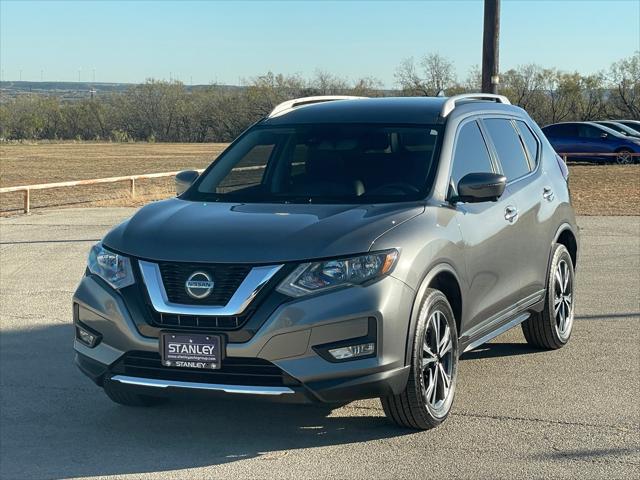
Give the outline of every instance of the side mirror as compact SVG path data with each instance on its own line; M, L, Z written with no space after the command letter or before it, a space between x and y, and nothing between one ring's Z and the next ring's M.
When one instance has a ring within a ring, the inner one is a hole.
M603 140L608 138L608 134L607 132L603 132L602 134L601 132L601 139L603 139Z
M464 176L459 182L457 187L458 195L454 200L474 203L492 201L496 201L504 192L506 185L506 177L502 175L493 173L471 173Z
M176 193L178 196L185 192L198 177L199 173L193 170L186 170L178 173L175 178L175 183Z

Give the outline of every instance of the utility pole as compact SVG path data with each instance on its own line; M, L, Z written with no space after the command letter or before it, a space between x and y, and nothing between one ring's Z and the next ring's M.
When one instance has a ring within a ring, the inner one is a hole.
M500 6L500 0L484 0L484 21L483 42L482 65L482 93L497 93L499 81L499 28Z

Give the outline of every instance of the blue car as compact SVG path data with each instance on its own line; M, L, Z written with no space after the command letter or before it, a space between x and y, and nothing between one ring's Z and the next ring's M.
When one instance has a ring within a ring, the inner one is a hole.
M607 127L594 122L566 122L545 126L542 130L557 153L566 157L570 160L577 160L604 163L613 161L620 164L630 164L638 161L638 156L633 154L640 154L640 139L626 136ZM617 155L606 155L598 156L597 153Z
M630 127L619 122L615 121L597 121L596 123L612 129L619 133L620 133L627 137L633 137L640 138L640 131L637 131Z
M617 120L617 123L619 123L627 127L632 129L639 134L640 134L640 121L636 120Z

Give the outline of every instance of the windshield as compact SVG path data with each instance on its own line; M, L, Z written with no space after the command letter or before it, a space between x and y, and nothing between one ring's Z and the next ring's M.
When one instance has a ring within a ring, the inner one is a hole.
M441 126L398 126L339 124L323 124L276 127L257 127L245 134L205 172L183 198L194 200L258 203L278 202L295 203L375 203L408 201L423 198L430 188L441 135Z

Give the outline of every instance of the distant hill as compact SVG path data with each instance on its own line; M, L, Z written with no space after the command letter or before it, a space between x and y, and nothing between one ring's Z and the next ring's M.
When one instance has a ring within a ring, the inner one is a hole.
M50 96L54 96L68 100L74 100L91 97L93 95L102 95L112 93L122 93L135 84L127 83L72 82L42 82L20 81L2 81L0 84L0 92L1 100L5 101L20 95L27 94L38 94ZM211 85L185 85L186 90L192 90L209 87ZM241 86L227 85L216 85L220 88L232 90L246 88Z

